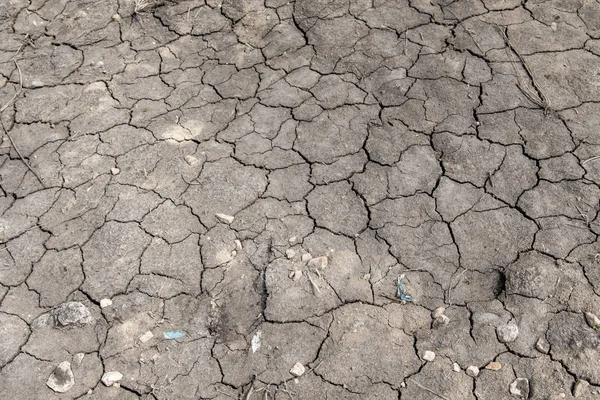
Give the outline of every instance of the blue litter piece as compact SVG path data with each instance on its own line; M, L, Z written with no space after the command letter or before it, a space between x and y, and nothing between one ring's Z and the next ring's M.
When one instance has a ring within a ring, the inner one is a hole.
M163 332L164 338L167 339L179 339L185 336L185 333L174 331L171 331L167 332Z
M397 293L396 295L401 301L406 302L414 302L413 298L411 294L405 292L403 286L403 282L405 277L403 274L398 277L397 286Z

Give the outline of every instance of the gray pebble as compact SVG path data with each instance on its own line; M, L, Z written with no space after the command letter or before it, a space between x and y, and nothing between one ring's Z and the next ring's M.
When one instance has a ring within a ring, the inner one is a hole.
M70 363L67 361L63 361L57 366L48 379L46 383L52 390L58 393L64 393L70 390L74 385L74 376L71 367Z
M507 324L496 327L496 331L498 340L503 343L507 343L512 342L517 339L519 332L518 326L514 324Z
M516 378L510 385L509 389L511 394L519 398L524 399L529 399L529 383L528 379L524 378Z
M550 345L546 339L541 337L540 337L536 343L535 346L536 350L544 354L548 354L550 350Z

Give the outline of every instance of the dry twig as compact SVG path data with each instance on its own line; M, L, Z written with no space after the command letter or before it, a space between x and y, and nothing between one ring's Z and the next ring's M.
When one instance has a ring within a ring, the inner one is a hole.
M46 186L43 182L38 174L36 173L25 159L17 147L14 141L4 126L4 124L2 121L2 127L12 146L18 155L21 160L28 169L36 178L45 189L47 187Z
M17 50L13 56L12 60L15 65L19 78L19 86L17 90L10 100L6 104L0 108L0 115L15 101L22 91L23 87L23 79L22 72L16 58L20 51L28 44L27 40L29 36L28 34L22 42L21 46ZM11 144L15 151L18 155L21 160L28 169L36 178L44 188L46 187L40 177L32 168L22 155L15 143L13 139L4 125L4 123L0 117L0 124L4 132L8 138Z
M587 159L582 162L581 165L585 165L588 162L593 161L599 159L600 159L600 154L599 156L595 156Z
M17 56L23 48L27 45L34 45L29 38L29 34L28 33L22 41L22 43L16 51L12 58L12 60L18 72L19 78L19 88L10 100L5 105L0 108L0 113L4 112L16 99L22 91L23 85L22 72L16 60Z
M506 32L506 28L502 28L496 24L496 27L506 44L508 49L508 54L518 80L518 87L527 98L532 102L542 108L547 112L551 109L549 100L537 82L534 76L523 57L516 49L508 37ZM516 55L519 61L528 75L532 84L534 91L527 86L516 68L516 61L513 56L513 52Z
M320 293L320 290L318 286L314 281L311 276L311 271L308 271L307 274L309 280L313 288L314 294Z
M422 385L415 381L413 381L414 384L420 388L444 400L449 400L448 398L426 387Z
M15 65L19 75L19 86L17 90L13 96L5 105L0 108L0 113L4 112L16 99L20 94L22 91L23 86L22 77L22 73L20 68L16 60L14 59L12 60Z
M447 296L447 301L449 306L451 306L452 305L451 300L452 280L452 278L448 287ZM457 277L455 281L455 285L459 283L460 278L463 274L467 272L467 269L464 269Z

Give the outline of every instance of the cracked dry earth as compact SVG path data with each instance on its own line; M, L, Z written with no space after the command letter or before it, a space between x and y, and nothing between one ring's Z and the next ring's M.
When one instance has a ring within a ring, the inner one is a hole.
M600 399L600 241L599 205L600 193L600 2L593 0L187 0L147 4L130 0L4 0L0 6L0 97L2 129L0 152L0 394L11 399L353 399ZM414 302L403 303L395 296L400 275Z

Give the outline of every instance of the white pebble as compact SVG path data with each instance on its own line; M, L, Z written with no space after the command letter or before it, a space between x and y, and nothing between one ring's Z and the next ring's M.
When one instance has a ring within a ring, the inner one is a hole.
M188 155L184 157L184 160L189 164L187 165L193 166L197 164L198 163L198 159L196 157L189 155Z
M436 356L434 352L432 351L426 350L428 351L425 351L422 357L425 360L429 362L430 362L434 360Z
M591 328L595 329L599 329L600 327L600 319L594 314L589 312L585 312L585 317L586 321Z
M102 383L106 386L112 386L122 379L124 377L123 376L120 372L116 371L109 371L111 372L106 372L102 377L101 379Z
M111 299L105 298L100 300L100 306L101 308L105 308L111 306L113 302L112 301Z
M473 377L477 377L479 375L479 371L480 372L478 367L471 365L466 370L466 374L469 376Z
M290 373L296 377L298 377L302 376L305 372L305 367L300 363L298 362L291 368Z
M139 337L140 342L145 343L151 339L154 336L152 332L151 331L147 331Z
M435 309L432 314L433 319L436 319L444 314L446 310L444 307L439 307Z
M215 215L217 216L216 217L219 221L223 223L230 224L234 221L234 217L226 214L219 213Z

